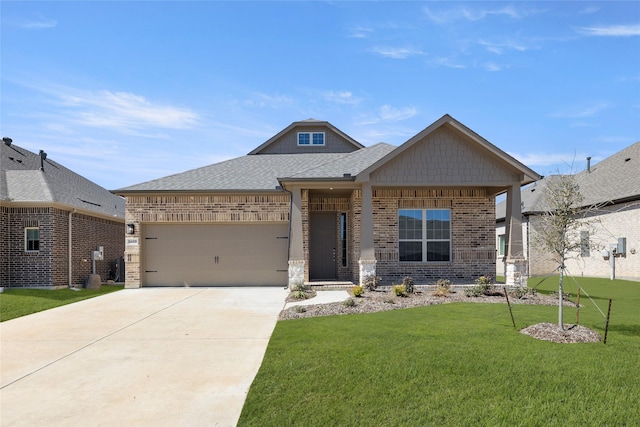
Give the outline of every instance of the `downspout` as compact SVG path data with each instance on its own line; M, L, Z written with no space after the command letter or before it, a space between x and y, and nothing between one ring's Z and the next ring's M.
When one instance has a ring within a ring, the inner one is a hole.
M72 280L72 272L73 274L72 267L72 225L73 223L72 218L74 213L76 213L76 209L69 212L68 223L68 287L71 288L73 287Z

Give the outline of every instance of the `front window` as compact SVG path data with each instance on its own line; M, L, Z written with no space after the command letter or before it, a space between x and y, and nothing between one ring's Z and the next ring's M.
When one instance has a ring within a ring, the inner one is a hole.
M502 234L498 236L498 256L504 256L505 254L505 242L506 242L505 238L506 238L505 234Z
M325 146L325 136L324 132L298 132L298 146Z
M426 262L451 261L451 231L450 209L430 209L428 210L399 210L399 260L405 262Z
M35 227L29 227L25 229L25 251L32 252L39 251L39 228Z

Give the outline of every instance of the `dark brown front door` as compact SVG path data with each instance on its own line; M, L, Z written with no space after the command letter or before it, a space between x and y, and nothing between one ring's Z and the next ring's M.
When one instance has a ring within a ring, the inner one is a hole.
M336 213L332 212L319 212L310 214L310 280L336 280L336 252L337 232Z

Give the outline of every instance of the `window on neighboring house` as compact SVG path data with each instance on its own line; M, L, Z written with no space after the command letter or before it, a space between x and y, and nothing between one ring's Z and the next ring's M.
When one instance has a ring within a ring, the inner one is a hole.
M39 228L35 227L26 227L25 230L25 251L30 252L39 251Z
M298 146L325 146L325 136L324 132L298 132Z
M590 246L589 231L581 231L580 236L581 257L590 257Z
M403 262L446 262L451 260L451 231L450 209L429 209L427 210L399 210L399 259Z
M504 234L502 234L498 236L498 256L502 256L501 257L505 256L505 249L506 235Z

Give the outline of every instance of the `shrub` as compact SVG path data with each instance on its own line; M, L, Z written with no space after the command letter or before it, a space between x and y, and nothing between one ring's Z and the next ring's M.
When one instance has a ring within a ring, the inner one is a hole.
M447 279L439 279L436 283L436 288L434 291L434 296L442 297L446 297L451 291L451 281Z
M406 297L407 295L406 289L404 284L400 284L402 285L393 285L392 288L395 295L401 297Z
M344 306L349 307L354 307L356 304L354 299L352 298L348 298L343 302Z
M409 294L411 294L415 292L414 288L415 284L413 278L412 278L408 276L403 279L402 285L405 287L405 292Z
M356 297L362 297L364 293L364 288L361 286L357 285L352 288L352 292L355 298Z
M295 312L298 313L304 313L306 312L306 308L304 306L298 305L299 306L295 306Z
M470 297L478 297L482 295L483 294L482 289L479 285L474 285L476 286L465 288L464 290L465 296Z
M293 285L291 293L292 297L298 299L307 299L307 293L306 293L309 288L310 287L306 285L302 282L298 282Z
M520 286L513 288L511 292L510 292L515 298L520 299L521 299L526 296L531 295L535 295L535 290L526 286Z
M363 278L363 284L364 288L368 290L373 291L376 289L378 284L381 280L382 279L374 274L372 274L367 276Z

